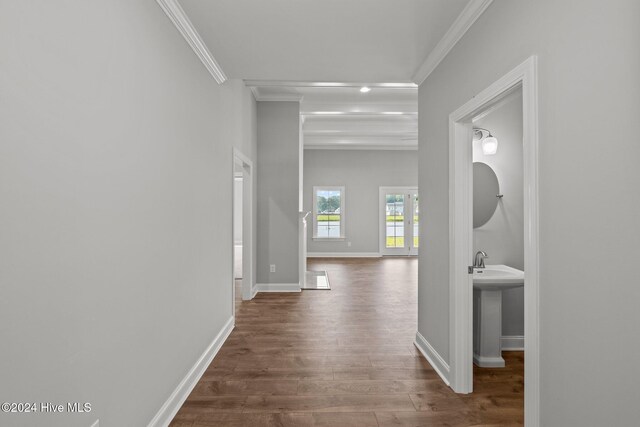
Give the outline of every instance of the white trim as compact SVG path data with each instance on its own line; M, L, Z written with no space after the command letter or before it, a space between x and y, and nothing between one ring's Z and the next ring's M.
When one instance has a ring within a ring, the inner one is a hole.
M478 366L485 368L505 368L505 362L502 357L492 357L480 356L474 353L473 356L473 363Z
M450 367L429 342L418 332L416 332L416 337L414 344L446 384L449 385Z
M377 252L314 252L307 254L307 258L380 258L381 254Z
M472 213L471 137L472 120L485 109L499 101L516 89L521 88L523 97L523 162L524 219L525 329L525 426L539 427L540 378L539 315L539 275L538 172L538 113L537 56L532 56L469 101L449 116L450 132L449 144L450 234L450 347L451 385L454 391L461 393L471 392L473 383L472 358L472 279L466 270L472 259L472 228L471 219Z
M301 288L300 283L257 283L255 287L256 293L259 292L301 292Z
M235 320L232 315L224 326L180 382L150 422L147 427L164 427L168 426L182 405L218 352L232 331L235 325Z
M429 76L463 36L494 0L470 0L462 11L432 51L427 56L422 64L417 70L414 75L413 80L418 85L423 83L425 79Z
M302 95L274 94L263 95L258 91L253 91L256 101L261 101L265 102L269 101L290 102L300 102L304 99Z
M494 103L489 107L473 117L473 123L476 123L500 108L515 98L519 92L515 91L510 93L503 97L498 101Z
M252 299L257 295L258 291L257 286L252 286L251 289L250 299Z
M403 111L393 112L392 108L387 108L383 111L351 111L347 110L351 107L349 104L344 104L344 109L339 110L326 108L323 110L313 110L308 107L310 106L305 106L305 111L301 111L299 115L303 116L317 118L334 118L338 115L341 119L350 118L382 118L391 120L396 119L401 119L414 118L418 115L418 111Z
M417 143L409 145L363 145L335 144L329 144L315 145L311 144L307 145L303 145L305 150L366 150L407 151L417 151L418 147Z
M501 347L503 351L524 351L525 347L525 337L522 335L515 335L511 336L501 336Z
M253 95L255 100L257 101L260 96L258 88L255 86L250 86L250 89ZM245 85L246 87L246 84Z
M360 87L365 86L373 88L400 89L416 89L417 85L412 82L391 82L383 83L361 82L325 82L303 81L269 80L256 80L248 79L244 81L246 87L307 87L324 88L347 87Z
M179 3L178 0L156 0L165 13L169 18L210 73L219 85L223 83L227 80L226 75L211 53Z

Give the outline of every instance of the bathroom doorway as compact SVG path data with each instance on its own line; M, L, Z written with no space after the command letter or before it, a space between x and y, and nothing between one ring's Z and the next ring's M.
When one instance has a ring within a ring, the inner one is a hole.
M450 279L450 386L458 393L473 393L474 322L474 285L477 268L484 256L474 259L474 244L473 145L474 133L478 141L486 140L486 149L489 153L500 147L490 129L474 132L474 122L480 122L484 116L506 102L511 97L520 96L522 116L522 194L523 218L521 226L524 274L524 339L525 360L524 365L525 389L525 425L539 425L539 379L538 244L538 173L537 150L538 141L537 104L537 72L536 57L531 57L455 111L450 116ZM492 202L500 201L499 186ZM499 367L499 361L497 356L493 361Z

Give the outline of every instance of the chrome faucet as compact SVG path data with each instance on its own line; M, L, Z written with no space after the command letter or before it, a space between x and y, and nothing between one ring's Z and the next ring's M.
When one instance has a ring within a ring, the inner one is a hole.
M486 253L482 251L478 251L475 256L475 258L473 268L481 268L481 269L485 268L485 266L484 259L489 257Z

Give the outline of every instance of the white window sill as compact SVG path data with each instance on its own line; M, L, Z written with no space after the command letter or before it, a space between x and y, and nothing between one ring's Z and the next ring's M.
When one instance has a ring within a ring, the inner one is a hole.
M347 238L343 237L314 237L311 239L318 241L343 241Z

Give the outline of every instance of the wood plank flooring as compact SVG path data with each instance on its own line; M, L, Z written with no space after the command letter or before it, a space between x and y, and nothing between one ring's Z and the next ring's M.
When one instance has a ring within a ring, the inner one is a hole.
M176 427L232 426L338 427L359 426L500 426L523 424L524 357L522 352L505 352L506 369L474 369L474 394L458 396L447 387L413 345L417 319L417 258L384 258L379 259L309 259L309 270L328 270L332 291L308 290L298 294L277 293L259 294L253 301L241 302L239 284L237 290L236 327L170 425Z

